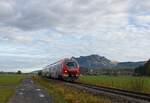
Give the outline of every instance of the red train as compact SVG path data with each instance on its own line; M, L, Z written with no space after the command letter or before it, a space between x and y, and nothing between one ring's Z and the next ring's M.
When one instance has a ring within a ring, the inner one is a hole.
M49 77L47 78L61 79L69 81L73 81L77 79L79 77L80 73L80 68L78 63L75 59L71 58L71 59L66 58L64 59L63 59L55 63L49 65L45 67L42 71L42 76Z

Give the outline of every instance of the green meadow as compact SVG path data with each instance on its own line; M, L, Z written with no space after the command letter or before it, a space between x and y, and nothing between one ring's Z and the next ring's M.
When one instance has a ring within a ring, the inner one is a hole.
M23 78L23 75L11 74L4 74L0 75L0 86L14 86L18 85Z
M125 76L80 76L80 78L76 81L90 84L93 84L99 86L103 86L117 88L129 90L134 91L148 93L150 93L150 77L141 77Z
M16 86L19 85L19 84L22 80L24 77L23 75L9 74L0 74L0 103L7 103L9 99L12 95L14 92Z

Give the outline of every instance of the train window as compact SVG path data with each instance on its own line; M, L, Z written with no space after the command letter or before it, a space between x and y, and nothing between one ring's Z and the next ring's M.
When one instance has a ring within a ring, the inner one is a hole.
M74 62L67 62L66 65L71 68L77 67L77 64Z

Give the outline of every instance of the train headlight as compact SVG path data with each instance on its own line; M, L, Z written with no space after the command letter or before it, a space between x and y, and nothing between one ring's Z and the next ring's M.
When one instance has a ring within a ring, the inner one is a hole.
M66 71L65 69L64 73L68 73L67 69Z

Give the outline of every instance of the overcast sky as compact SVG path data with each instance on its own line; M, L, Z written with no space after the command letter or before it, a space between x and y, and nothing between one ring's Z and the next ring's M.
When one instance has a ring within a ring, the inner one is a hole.
M75 56L75 57L93 54L98 54L106 57L111 60L122 61L135 61L148 60L150 57L150 0L0 0L0 70L7 71L14 71L20 69L24 71L30 71L38 69L61 58Z

